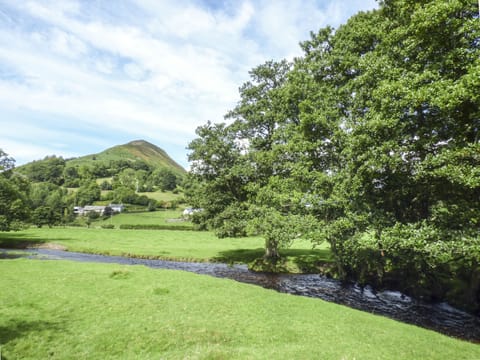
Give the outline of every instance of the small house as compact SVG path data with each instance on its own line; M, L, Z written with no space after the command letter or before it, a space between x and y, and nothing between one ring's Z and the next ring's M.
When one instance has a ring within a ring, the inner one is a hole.
M194 213L201 212L203 209L200 208L200 209L188 207L189 208L185 208L182 214L183 216L187 218L193 215Z
M110 204L108 205L112 210L114 212L120 213L124 211L125 207L123 204Z
M88 215L88 213L93 212L95 212L99 214L99 215L103 215L103 214L105 210L105 206L98 206L90 205L86 205L83 209L83 215Z
M76 215L83 215L84 213L84 208L80 206L75 206L73 209L73 213Z

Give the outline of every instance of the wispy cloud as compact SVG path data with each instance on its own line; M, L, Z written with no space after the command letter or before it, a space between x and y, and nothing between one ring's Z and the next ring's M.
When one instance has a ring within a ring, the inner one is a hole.
M248 77L248 70L269 59L291 58L299 54L298 42L307 38L309 33L329 24L337 26L358 10L375 8L375 1L285 1L215 1L185 0L169 1L147 0L109 2L34 0L28 1L0 0L0 104L2 132L0 146L21 163L55 153L66 156L80 155L137 138L144 138L162 147L182 164L186 166L186 145L194 136L194 129L208 120L221 121L225 113L234 106L238 97L238 88Z

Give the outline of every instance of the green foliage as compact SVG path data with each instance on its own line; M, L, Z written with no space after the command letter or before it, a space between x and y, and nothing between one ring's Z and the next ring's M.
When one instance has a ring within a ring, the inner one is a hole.
M467 292L477 291L477 281L455 271L461 268L477 272L476 264L465 265L459 257L452 257L447 265L430 257L429 241L409 242L391 259L384 252L385 240L392 244L402 243L402 237L424 238L431 229L435 234L435 244L448 243L451 249L461 248L464 243L458 232L466 232L470 241L476 242L479 237L480 201L480 62L480 27L477 4L469 0L428 1L391 0L381 2L379 9L354 15L334 32L331 28L322 29L300 45L305 54L290 64L285 61L264 63L250 71L251 79L240 88L240 102L227 116L231 125L209 123L197 130L198 137L190 144L192 169L185 195L191 205L205 210L194 216L193 221L205 228L216 229L219 235L243 235L247 223L265 238L267 252L277 257L279 247L287 245L295 237L299 219L311 217L313 243L330 242L340 274L383 284L387 277L401 278L403 272L427 270L426 264L438 264L427 272L432 281L415 281L411 275L400 286L422 289L444 295L450 285L441 278L458 275ZM248 210L262 209L257 216L248 215Z
M30 163L19 168L18 171L25 175L33 182L49 182L58 185L62 185L64 181L65 160L61 157L54 156L47 156L42 160L34 161Z
M61 222L61 208L60 212L56 209L52 208L48 206L38 206L33 212L31 216L31 222L35 225L40 228L44 225L52 226Z
M172 170L165 168L161 168L156 170L152 174L152 182L155 186L159 186L162 191L171 191L175 189L178 183L178 179L176 174Z
M135 191L139 191L139 186L140 180L141 179L137 178L137 174L136 171L130 168L127 168L118 174L117 179L119 186L121 186Z
M14 164L14 159L10 157L0 149L0 231L17 230L21 228L23 223L28 221L30 214L30 208L28 205L28 200L27 195L30 183L24 177L13 174Z
M93 220L99 219L100 218L100 214L98 212L94 211L89 211L87 215L88 220L91 222Z
M248 227L250 234L261 235L265 240L265 258L271 260L275 263L280 257L279 249L283 248L289 248L295 239L304 238L308 238L315 226L315 219L307 215L283 214L273 208L267 207L255 207L250 210L252 214Z
M100 200L101 192L100 188L94 180L90 182L85 184L81 186L75 194L76 198L75 200L76 204L80 206L91 205L95 201Z
M425 223L419 224L398 224L383 231L380 237L372 230L351 237L342 243L341 254L342 266L349 271L349 275L364 282L373 283L383 286L394 286L409 294L437 300L446 299L453 304L474 311L480 311L480 240L476 231L447 230Z
M112 190L112 184L108 181L104 180L100 185L101 190Z
M106 206L104 209L103 214L103 218L105 219L110 217L114 215L115 213L111 206Z
M15 166L15 160L6 153L1 149L0 150L0 173L2 173L10 170L14 168Z
M190 151L189 158L192 163L191 171L185 183L185 195L187 203L193 207L202 211L196 212L192 218L192 222L196 224L199 229L214 229L225 225L221 217L223 212L227 210L230 205L239 203L245 200L247 193L243 187L246 182L248 174L241 160L242 145L235 141L234 136L225 124L208 124L198 128L196 132L200 137L194 140L189 146ZM238 234L243 234L246 230L238 229L234 230L234 225L227 230L219 230L219 234L224 233L225 235L233 230Z
M38 227L45 225L52 226L69 221L72 214L69 212L73 205L74 198L68 195L68 192L63 188L52 183L45 182L47 183L32 183L28 194L30 206L33 210L31 218L31 222Z
M0 175L0 231L7 231L18 227L17 223L28 220L29 214L29 209L27 205L27 201L26 194L19 190L15 183L11 179L7 179Z
M149 199L147 206L147 210L150 211L155 211L157 209L157 205L158 205L157 201L153 199Z
M229 206L221 213L215 217L214 221L213 226L215 230L215 235L220 238L233 237L240 237L247 236L247 227L251 216L248 212L248 210L237 204ZM194 213L194 219L197 214L199 213Z
M472 79L478 72L476 61L480 55L478 18L474 4L462 1L413 3L405 1L385 2L379 11L357 15L337 31L332 41L331 61L338 60L329 70L337 76L336 87L353 97L342 99L346 112L344 123L348 131L342 154L343 167L334 190L336 197L345 200L343 214L334 224L343 221L350 224L347 228L334 230L333 235L341 235L332 243L339 265L352 276L381 284L394 281L412 293L418 292L467 304L471 308L478 309L479 300L473 295L449 297L455 286L445 279L458 276L469 294L478 290L477 281L457 272L460 267L477 274L475 262L466 267L460 257L443 258L453 249L464 246L462 231L469 233L469 241L477 242L479 235L478 229L480 189L478 181L479 155L478 141L479 125L478 78ZM439 251L439 246L446 246L446 252ZM431 246L438 250L432 254ZM360 38L365 42L353 41Z

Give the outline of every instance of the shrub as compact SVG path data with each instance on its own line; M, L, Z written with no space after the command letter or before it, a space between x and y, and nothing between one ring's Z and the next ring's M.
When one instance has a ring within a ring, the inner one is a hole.
M424 297L436 300L444 299L455 305L474 311L480 311L480 239L477 233L458 230L451 230L439 229L426 223L417 224L397 224L391 227L383 229L380 236L376 235L374 231L370 230L354 235L337 247L337 257L346 271L347 276L364 283L397 288L402 291L417 297Z

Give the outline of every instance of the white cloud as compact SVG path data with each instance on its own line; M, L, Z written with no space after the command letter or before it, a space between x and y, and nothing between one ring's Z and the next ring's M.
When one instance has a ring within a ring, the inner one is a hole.
M75 36L71 34L65 32L58 29L53 29L51 39L52 50L61 55L73 58L77 58L83 55L88 51L84 43Z
M22 112L22 121L28 121L28 117L45 120L45 132L54 132L56 127L64 128L84 139L90 138L93 145L111 141L113 146L127 137L150 139L169 152L183 153L180 160L185 165L185 146L194 136L194 129L208 120L222 121L224 114L235 105L238 98L238 88L248 77L248 70L266 60L292 57L300 53L298 42L306 39L310 30L315 31L329 23L336 26L359 9L369 9L375 6L374 0L341 2L313 0L297 1L278 0L213 2L210 7L200 0L159 1L153 0L122 1L114 4L77 1L31 1L0 0L0 38L0 68L8 69L10 76L2 78L0 71L0 111L12 114ZM21 147L21 142L29 142L27 134L8 144L16 146L9 151L15 157L29 154L35 159L62 148L46 144ZM0 118L0 126L14 130L18 124ZM5 145L6 136L0 134L0 147ZM74 144L64 152L75 153Z
M144 68L133 62L128 62L130 63L125 64L123 68L125 72L131 79L136 80L142 80L146 76L146 72Z

